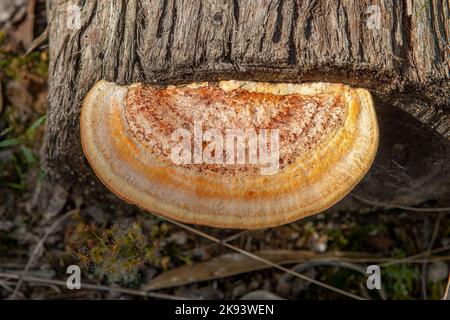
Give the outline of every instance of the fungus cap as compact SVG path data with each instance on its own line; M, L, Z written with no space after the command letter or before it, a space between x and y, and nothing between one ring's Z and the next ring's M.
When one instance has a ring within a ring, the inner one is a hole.
M101 80L95 84L84 99L81 114L81 139L84 152L95 173L107 187L119 197L148 211L182 222L220 227L253 229L281 225L325 210L347 195L367 172L373 162L378 144L378 127L371 95L367 90L351 88L343 84L315 83L300 84L251 82L234 80L164 87L139 84L123 86ZM277 157L277 164L261 161L263 155ZM239 141L245 145L244 155L238 149ZM181 161L174 160L174 154L183 156ZM229 139L229 132L236 134ZM238 139L243 132L244 139Z

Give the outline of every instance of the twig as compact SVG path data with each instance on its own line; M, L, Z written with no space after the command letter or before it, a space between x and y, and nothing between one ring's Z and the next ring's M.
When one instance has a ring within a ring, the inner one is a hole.
M450 282L450 275L449 273L448 280L445 292L443 298L443 300L448 300L449 298Z
M147 292L138 290L130 289L119 287L109 287L107 286L82 283L82 289L105 291L111 292L115 292L137 296L141 296L145 297L161 299L182 300L188 299L187 298L170 295L166 294ZM0 272L0 278L17 279L22 281L40 283L48 285L53 285L67 287L66 281L50 279L43 278L23 275L24 274L8 273L4 273Z
M368 199L352 193L350 193L350 196L362 202L375 206L379 207L383 207L391 209L401 209L409 211L418 212L450 212L450 207L432 208L423 208L404 206L403 205L386 203Z
M213 259L188 266L185 265L162 273L140 288L142 290L150 290L152 291L187 285L204 281L210 281L230 277L239 274L249 273L270 268L269 265L240 254L241 258L231 258L226 254L211 258ZM395 258L388 257L370 256L359 257L352 253L337 251L319 254L309 251L264 250L251 253L280 265L284 265L303 264L307 262L316 263L347 263L356 265L361 264L375 263L379 265L382 262L395 260ZM439 261L450 261L450 256L436 256L431 259L427 258L426 262ZM407 263L423 263L424 260L411 260ZM218 266L224 267L218 272L211 272L211 270L215 270ZM280 277L293 277L289 274L285 274ZM295 272L301 272L294 267L291 267Z
M160 217L163 219L186 230L194 233L204 238L216 243L220 244L225 247L266 264L272 267L290 274L294 276L310 282L319 286L335 292L348 297L359 300L365 300L365 298L345 291L312 278L306 276L285 267L281 266L266 259L260 257L240 248L225 242L213 236L201 231L179 222L170 219L165 217Z
M27 263L22 273L23 276L27 276L26 275L40 249L42 248L45 242L48 237L54 230L57 226L65 220L71 215L79 211L76 208L75 210L71 210L57 219L52 225L48 228L43 236L37 244L33 250ZM15 299L15 297L21 286L23 281L20 277L19 280L12 294L9 298L10 299Z
M247 233L251 232L251 230L242 230L222 240L222 242L230 242L239 238L243 235ZM219 244L216 243L211 243L209 244L201 247L204 249L207 249L215 246ZM194 250L189 250L192 251Z
M241 237L243 235L250 232L250 230L243 230L241 231L236 233L230 236L223 240L223 242L230 242L236 239Z
M0 280L0 287L1 287L10 292L13 292L14 290L10 285L11 283L9 282Z
M442 217L442 213L439 213L435 223L428 247L427 248L425 258L427 258L431 255L431 251L435 243L439 230L440 224ZM428 266L426 260L422 265L422 271L421 284L423 299L427 301L427 278L428 272L427 268Z
M409 262L410 261L427 255L430 253L438 253L450 250L450 245L449 245L436 249L432 250L429 252L424 252L414 255L407 257L385 262L381 264L380 263L380 267L384 267L401 263Z
M3 92L2 81L0 81L0 115L2 115L4 106L4 101Z
M353 263L339 261L319 260L315 260L317 261L311 260L313 261L308 261L304 263L298 264L291 269L297 272L303 272L309 269L324 266L330 266L339 268L343 268L355 271L366 275L366 269L357 264ZM379 295L382 300L386 300L386 295L383 284L381 290L377 290ZM288 282L290 280L288 275L279 280Z
M25 53L25 55L28 55L45 42L48 38L49 31L47 26L42 34L40 35L35 39L33 41L30 45Z

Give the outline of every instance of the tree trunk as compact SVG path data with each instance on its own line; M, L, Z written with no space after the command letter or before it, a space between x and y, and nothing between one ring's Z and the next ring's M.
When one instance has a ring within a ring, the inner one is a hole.
M443 0L245 0L105 0L71 1L81 6L81 25L79 29L70 28L66 0L48 0L51 59L49 105L46 138L42 153L47 187L58 184L69 190L84 190L92 195L109 195L98 181L84 158L79 138L79 118L81 102L87 92L96 81L104 79L122 84L135 82L156 83L173 83L232 78L259 81L292 82L320 81L344 83L369 89L374 96L380 125L380 148L373 167L355 192L366 197L410 205L433 199L448 203L450 191L450 177L449 24L449 0Z

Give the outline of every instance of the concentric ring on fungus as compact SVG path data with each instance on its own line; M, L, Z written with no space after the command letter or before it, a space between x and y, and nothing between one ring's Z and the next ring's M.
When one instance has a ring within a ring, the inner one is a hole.
M367 90L351 88L343 84L315 83L300 84L251 82L234 80L164 87L139 84L120 86L103 80L96 83L86 96L81 110L81 138L84 152L96 174L107 187L122 199L153 213L183 222L219 227L252 229L281 225L325 210L343 198L364 176L372 164L378 145L378 127L371 95ZM251 162L250 150L258 150L253 155L257 159L262 153L262 145L250 143L250 137L264 137L268 140L266 151L268 155L277 148L277 166L268 174L263 171L271 163ZM174 147L178 144L173 135L178 130L191 133L187 147L192 148L192 162L173 162ZM216 150L209 155L225 161L208 163L205 153L211 140L206 139L207 132L222 136L223 156ZM226 136L230 129L245 134L245 162L238 162L237 141ZM232 142L237 144L232 147L235 154L228 158L226 147ZM269 140L275 131L279 140Z

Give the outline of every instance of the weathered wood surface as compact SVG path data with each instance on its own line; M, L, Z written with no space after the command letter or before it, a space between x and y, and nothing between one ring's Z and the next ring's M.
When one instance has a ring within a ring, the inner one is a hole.
M105 79L123 84L141 81L148 83L171 83L232 78L268 81L296 82L315 81L341 82L370 89L375 98L381 129L380 149L373 168L358 188L357 193L376 199L411 204L430 199L448 201L450 190L450 110L449 42L450 10L448 0L414 0L411 10L407 0L200 0L95 0L83 1L47 0L50 28L50 54L51 58L49 106L46 139L43 149L43 163L49 187L57 183L68 189L91 186L93 190L104 191L84 159L79 138L79 117L81 101L95 81ZM67 27L67 3L79 3L81 10L81 28L75 31ZM376 12L368 10L370 4L379 6L381 15L380 28L376 30Z

